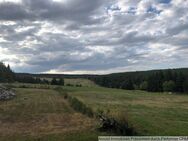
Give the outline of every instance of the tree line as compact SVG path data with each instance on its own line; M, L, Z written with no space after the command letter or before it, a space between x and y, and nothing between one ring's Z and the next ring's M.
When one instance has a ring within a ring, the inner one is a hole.
M121 73L117 73L105 75L62 75L40 74L35 75L33 74L20 74L14 73L11 69L9 65L6 66L6 65L0 62L0 83L5 82L5 83L14 82L14 81L24 83L41 84L60 85L64 85L64 77L72 77L76 78L79 77L89 79L93 81L97 84L101 86L112 88L117 88L131 90L144 90L152 92L164 92L162 91L171 92L178 92L182 93L184 92L188 92L188 68L176 69L159 70L147 71L129 72ZM50 76L51 80L45 78L44 76ZM42 76L42 78L37 76L41 76L40 75ZM57 77L53 76L58 76L58 79Z
M120 73L111 74L107 75L102 75L88 78L101 86L112 88L117 88L131 90L144 90L152 92L164 92L162 91L171 92L178 92L182 93L184 92L188 92L188 69L169 69L165 70L161 70L145 71L134 72Z
M13 82L15 77L14 73L11 69L9 65L6 66L4 63L0 62L0 83L4 83Z
M7 67L4 63L0 62L0 83L8 83L15 82L26 83L37 84L41 84L58 85L64 85L64 80L61 76L61 78L53 78L50 80L48 80L44 78L34 77L30 75L18 75L12 71L12 70L8 64Z
M23 76L19 75L18 77L16 74L15 80L16 82L25 83L37 84L41 84L56 85L62 85L63 87L64 83L64 79L62 78L53 78L50 80L43 78L34 77L30 76Z

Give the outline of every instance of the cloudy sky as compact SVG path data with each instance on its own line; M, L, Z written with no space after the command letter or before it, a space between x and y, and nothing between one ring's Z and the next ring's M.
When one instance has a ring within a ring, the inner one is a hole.
M44 73L42 72L55 73L105 73L129 71L154 69L188 67L188 0L0 0L0 60L7 64L9 63L16 72Z

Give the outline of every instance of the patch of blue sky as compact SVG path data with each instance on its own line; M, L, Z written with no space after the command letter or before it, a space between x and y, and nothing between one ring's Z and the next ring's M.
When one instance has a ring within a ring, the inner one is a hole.
M159 3L169 4L171 1L172 0L158 0Z
M151 6L147 9L148 14L149 13L151 13L160 14L161 12L161 10L157 10L155 7Z
M114 5L110 5L106 7L106 10L117 11L121 10L120 9L118 6Z
M136 8L134 7L130 7L127 13L131 14L135 14L136 12Z

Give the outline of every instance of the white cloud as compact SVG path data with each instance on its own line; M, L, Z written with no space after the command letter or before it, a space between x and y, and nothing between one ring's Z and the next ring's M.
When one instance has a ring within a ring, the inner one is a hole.
M170 1L164 0L106 0L101 1L99 0L94 1L82 0L22 0L21 4L4 1L1 1L0 14L0 51L1 55L0 59L12 65L16 71L29 72L48 72L52 73L56 72L77 73L105 73L121 71L139 70L143 70L155 68L184 67L188 65L186 61L180 63L176 63L187 59L186 54L188 50L188 11L188 0L174 0Z

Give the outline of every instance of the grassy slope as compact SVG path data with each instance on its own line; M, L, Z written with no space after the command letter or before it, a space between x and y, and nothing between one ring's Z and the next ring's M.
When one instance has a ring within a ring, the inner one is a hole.
M17 97L15 99L8 101L1 101L0 104L0 140L5 141L20 141L24 140L31 141L38 140L43 141L54 141L71 140L75 141L88 140L97 140L97 132L95 131L96 121L73 111L73 109L69 107L68 103L54 90L34 89L24 89L16 88Z
M165 93L151 93L140 91L131 91L114 89L102 88L87 82L86 87L64 87L71 95L75 96L90 106L95 110L100 109L110 109L110 113L114 115L118 115L120 113L126 113L130 122L134 125L138 132L142 135L188 135L188 95L172 95ZM66 103L56 92L52 90L30 89L16 89L18 93L18 97L12 101L0 102L0 119L1 123L0 132L0 140L6 140L1 136L6 135L10 132L13 139L17 135L16 139L20 140L24 137L18 133L25 131L24 135L26 135L27 140L30 138L43 138L40 140L62 140L62 138L66 138L68 140L79 140L78 136L82 136L81 140L87 140L90 138L96 140L98 132L92 130L84 131L84 133L80 133L71 129L66 132L67 128L61 129L60 124L65 122L63 118L63 121L53 117L57 115L60 117L71 117L72 113L75 114ZM45 128L38 130L31 125L35 125L37 121L43 125ZM75 80L69 78L69 83L74 84ZM34 85L30 85L33 87L39 88L42 86ZM18 125L15 123L19 123L19 120L24 123ZM49 123L46 117L50 117L51 119ZM69 125L77 125L77 121L74 123ZM42 119L46 120L42 124ZM91 127L93 123L87 125ZM45 86L44 88L49 88L49 86ZM16 133L12 132L17 129ZM83 82L78 79L77 81ZM71 118L75 121L74 117ZM26 100L22 100L25 98L26 96ZM84 116L84 122L86 119ZM53 120L53 124L50 124ZM12 127L9 130L8 127ZM88 128L82 129L87 130Z
M89 80L85 79L64 79L65 81L65 85L68 84L77 85L81 85L85 87L93 87L97 86L95 83Z
M77 78L65 78L64 81L65 85L70 84L75 85L73 86L77 85L81 85L85 87L93 87L97 86L95 83L87 79ZM51 78L45 78L46 80L50 81L53 79ZM43 79L42 77L41 79Z
M162 93L151 93L140 91L132 91L113 89L96 87L92 88L86 88L64 87L71 95L75 96L90 106L95 110L100 109L110 109L112 115L116 115L119 113L123 112L127 114L130 122L134 125L138 132L142 135L188 135L188 95L173 95Z

